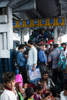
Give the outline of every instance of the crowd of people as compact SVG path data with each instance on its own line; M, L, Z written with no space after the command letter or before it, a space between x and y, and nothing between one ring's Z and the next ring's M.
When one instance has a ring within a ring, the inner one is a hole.
M60 100L67 100L67 50L65 42L64 44L63 42L60 47L58 44L53 44L55 43L51 42L48 44L48 40L46 38L46 41L43 40L41 35L37 37L37 39L35 38L29 40L28 43L29 44L20 44L17 51L15 51L14 58L15 59L13 59L15 63L14 64L14 70L15 74L12 72L8 72L4 74L2 78L3 78L3 85L1 86L3 91L3 93L1 95L1 100L56 100L58 99L54 97L58 97L62 99ZM27 72L29 70L35 71L38 67L41 73L41 78L36 84L32 82L28 81L28 77ZM50 77L49 73L53 73L52 74ZM39 37L40 37L41 40L38 40Z

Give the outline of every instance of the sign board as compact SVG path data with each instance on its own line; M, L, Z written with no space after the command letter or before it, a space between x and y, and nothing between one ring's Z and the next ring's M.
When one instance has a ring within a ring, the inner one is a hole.
M35 71L29 70L28 71L30 79L31 82L36 81L40 79L41 79L41 74L39 68L36 68Z
M14 28L18 28L21 27L19 28L24 27L36 27L49 26L61 26L65 24L64 21L65 23L65 19L63 18L53 18L55 19L52 18L50 19L39 19L31 20L27 20L19 21L21 20L17 21L15 21L14 20L13 25Z
M32 22L30 21L32 20L25 20L24 24L25 22L24 27L31 27Z
M39 20L35 19L37 20L32 20L32 25L30 26L34 27L38 27L39 25Z
M63 18L57 18L56 21L56 26L61 26L65 24L65 19Z
M16 24L16 21L13 21L13 26L17 25Z
M17 21L17 27L24 27L24 21Z
M18 27L18 21L14 21L13 24L14 29L15 28Z
M40 26L47 26L47 19L41 19L40 22Z
M55 26L55 19L48 19L48 26Z

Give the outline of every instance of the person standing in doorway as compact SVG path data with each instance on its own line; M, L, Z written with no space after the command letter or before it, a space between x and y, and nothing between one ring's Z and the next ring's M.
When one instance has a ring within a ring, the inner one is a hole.
M44 71L46 71L47 59L47 57L45 53L45 45L43 44L41 44L40 48L41 46L41 50L39 51L39 55L40 67L41 74L43 74Z
M31 49L30 48L28 55L27 64L29 71L31 68L34 72L37 65L37 51L35 47L33 46L33 42L34 41L30 40L28 41L28 45Z

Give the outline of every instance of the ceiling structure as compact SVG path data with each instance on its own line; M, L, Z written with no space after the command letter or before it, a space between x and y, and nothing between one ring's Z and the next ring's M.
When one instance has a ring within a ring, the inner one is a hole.
M8 6L12 8L13 12L14 19L18 20L19 19L23 20L27 19L31 19L46 18L52 18L56 17L61 16L61 5L59 1L60 0L0 0L0 6L1 4L0 8L5 2L5 6Z
M33 19L48 18L53 18L61 16L65 17L67 14L67 0L0 0L0 8L4 7L8 7L7 6L12 8L13 14L13 20L22 20ZM65 28L64 26L63 28Z

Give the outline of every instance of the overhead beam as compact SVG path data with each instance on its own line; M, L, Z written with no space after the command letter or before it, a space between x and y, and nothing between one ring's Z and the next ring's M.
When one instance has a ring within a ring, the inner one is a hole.
M6 7L8 5L9 1L4 1L0 2L0 7Z
M35 9L36 9L36 0L31 0L26 3L18 7L13 10L13 13L26 10Z

